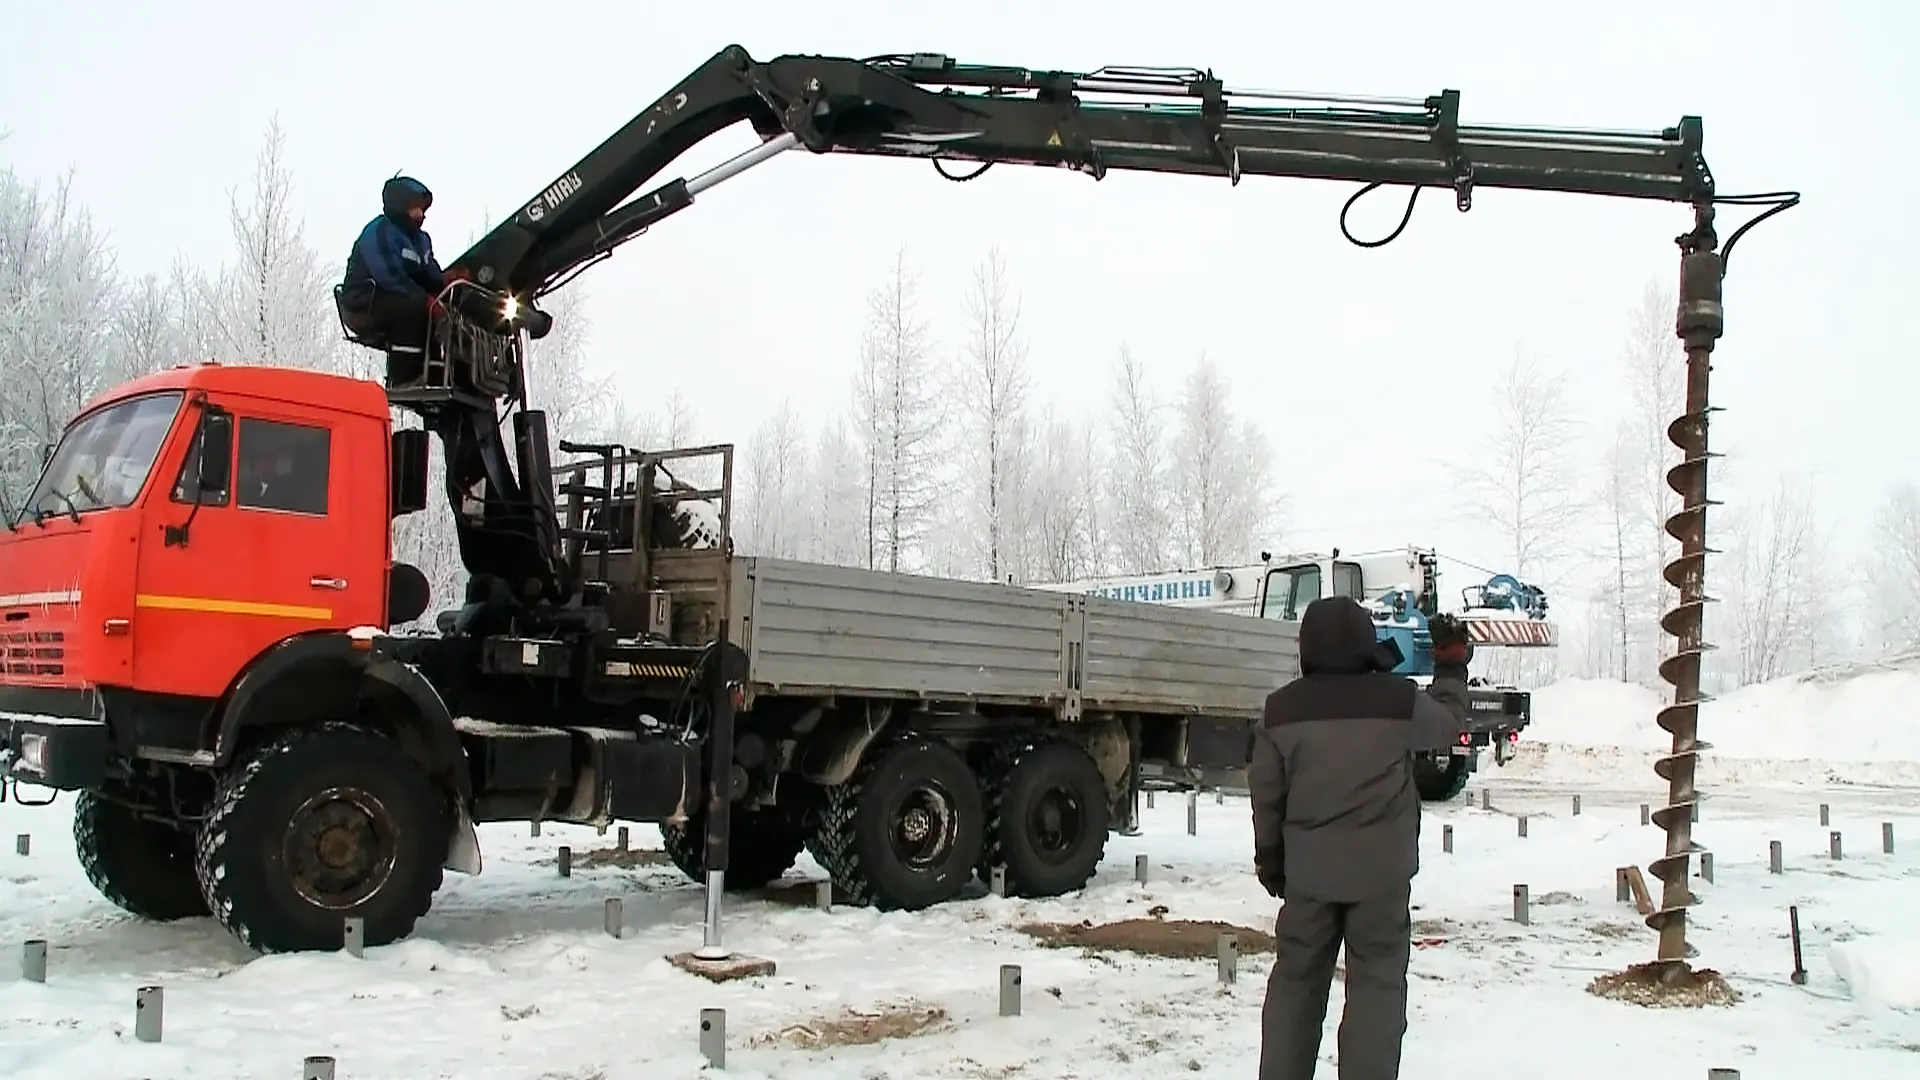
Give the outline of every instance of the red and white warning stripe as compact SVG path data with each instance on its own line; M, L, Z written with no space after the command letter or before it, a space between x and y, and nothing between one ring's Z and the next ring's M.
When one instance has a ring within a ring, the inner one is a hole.
M1467 616L1462 619L1472 644L1481 646L1504 647L1555 647L1558 643L1557 627L1553 623L1543 620L1475 617Z

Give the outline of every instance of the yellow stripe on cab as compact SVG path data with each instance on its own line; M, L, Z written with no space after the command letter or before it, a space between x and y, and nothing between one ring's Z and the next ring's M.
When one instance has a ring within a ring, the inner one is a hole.
M147 594L137 594L135 600L136 608L172 611L326 621L332 620L333 612L329 608L209 598Z

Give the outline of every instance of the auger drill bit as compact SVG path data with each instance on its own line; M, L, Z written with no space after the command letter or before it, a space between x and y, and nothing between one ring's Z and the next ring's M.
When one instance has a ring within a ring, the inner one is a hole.
M1697 738L1702 659L1711 646L1703 640L1704 607L1710 600L1705 591L1706 534L1708 461L1715 456L1708 449L1710 357L1724 327L1722 288L1724 261L1717 247L1712 203L1695 205L1695 230L1677 239L1681 254L1676 330L1686 352L1686 410L1668 426L1668 438L1683 451L1683 461L1667 472L1667 484L1681 496L1683 506L1665 522L1666 531L1681 543L1681 554L1665 565L1663 577L1679 591L1679 604L1662 616L1661 627L1677 639L1676 653L1659 664L1660 675L1674 687L1674 701L1658 713L1657 724L1672 735L1670 752L1655 763L1655 772L1669 783L1667 804L1652 813L1652 819L1665 833L1665 853L1648 867L1662 882L1659 906L1645 921L1659 934L1658 960L1666 971L1676 975L1688 969L1687 911L1694 899L1688 884L1692 854L1705 850L1693 841L1691 824L1697 801L1696 768L1699 753L1711 747Z

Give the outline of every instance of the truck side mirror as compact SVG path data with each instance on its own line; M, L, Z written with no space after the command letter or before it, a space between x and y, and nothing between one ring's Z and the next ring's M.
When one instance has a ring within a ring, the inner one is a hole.
M208 405L203 407L200 424L196 462L198 475L193 480L190 490L195 493L195 502L199 501L202 493L224 493L229 490L233 452L233 418L231 413L217 406Z
M393 431L391 437L391 513L394 518L426 509L428 494L428 458L430 433L423 429L402 429Z

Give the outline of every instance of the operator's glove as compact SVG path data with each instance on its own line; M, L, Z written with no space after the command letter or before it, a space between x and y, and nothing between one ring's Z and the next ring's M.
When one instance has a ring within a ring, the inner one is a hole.
M1263 859L1256 859L1256 875L1259 882L1268 894L1276 899L1284 897L1284 871L1280 858L1276 858L1270 863Z

